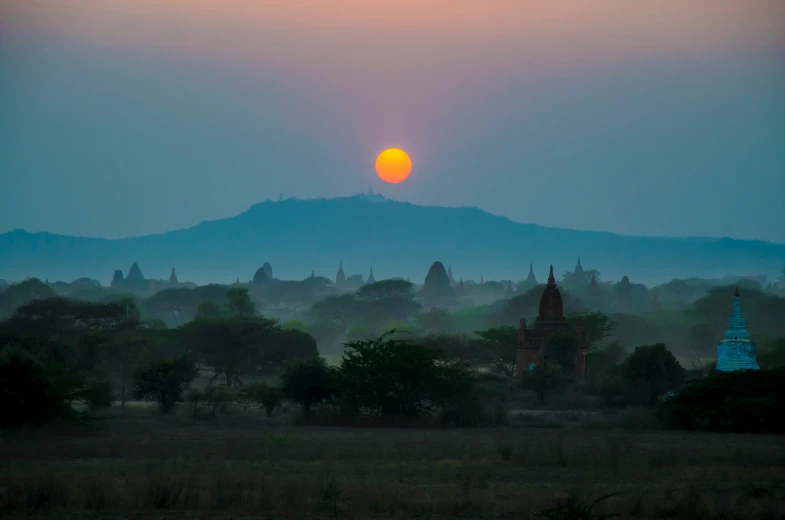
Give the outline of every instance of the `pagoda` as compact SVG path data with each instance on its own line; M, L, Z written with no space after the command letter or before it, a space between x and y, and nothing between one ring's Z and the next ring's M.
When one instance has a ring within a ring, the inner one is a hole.
M577 263L574 269L574 274L578 275L582 275L584 272L584 270L581 264L580 257L578 257Z
M717 346L717 361L716 370L726 372L740 370L758 370L759 366L756 359L756 347L747 329L746 323L741 313L740 304L740 293L737 286L734 293L734 300L732 312L723 340Z
M530 263L530 267L528 275L524 283L524 287L527 289L531 289L537 285L537 281L533 271L533 263Z
M344 271L342 267L342 260L340 260L339 267L338 272L337 270L335 285L339 287L343 286L344 285L346 281L346 277Z
M179 282L174 267L172 267L171 273L168 281L168 285L171 286L175 286L179 285Z
M589 291L592 292L596 291L599 289L594 270L592 273L589 285Z
M449 265L448 268L447 273L450 283L451 286L456 284L456 282L453 276L452 270L451 269L451 265Z
M572 376L582 377L585 371L588 346L583 328L572 329L564 316L562 296L557 286L553 272L553 266L551 266L547 283L540 300L539 313L532 328L527 328L525 320L521 318L517 341L516 356L516 376L521 376L525 370L531 370L536 363L543 359L547 360L547 354L544 349L548 338L553 335L563 333L573 333L578 337L580 345L580 351L576 359Z
M366 282L366 284L371 284L376 283L376 281L373 274L373 269L371 266L369 276Z

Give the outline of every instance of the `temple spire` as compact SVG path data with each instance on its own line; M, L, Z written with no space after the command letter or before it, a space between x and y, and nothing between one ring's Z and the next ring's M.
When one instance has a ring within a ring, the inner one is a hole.
M553 265L550 265L549 277L548 278L547 284L550 285L555 285L555 279L553 271Z
M746 323L742 315L740 305L740 293L737 286L734 291L734 298L732 311L723 340L718 345L716 370L721 371L729 371L753 369L759 369L756 357L756 347L747 329Z
M744 338L749 338L750 336L747 330L746 322L741 312L740 301L740 292L737 286L734 291L734 299L731 316L727 325L727 330L725 334L726 339L735 338L733 339Z
M581 264L580 257L578 257L577 263L574 270L574 273L578 274L582 274L584 271L584 270Z
M537 281L533 271L533 263L530 262L530 267L528 275L525 283L527 287L533 286L537 286Z

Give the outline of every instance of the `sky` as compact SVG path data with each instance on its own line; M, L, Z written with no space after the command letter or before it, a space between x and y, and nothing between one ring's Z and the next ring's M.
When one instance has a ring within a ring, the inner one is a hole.
M473 206L526 223L636 235L710 236L785 242L785 6L781 0L540 1L368 0L211 0L5 0L0 7L0 233L14 229L111 238L159 233L237 214L266 199L348 196L371 189L390 198L426 205ZM406 149L413 161L412 175L404 183L386 186L374 173L375 156L388 146Z

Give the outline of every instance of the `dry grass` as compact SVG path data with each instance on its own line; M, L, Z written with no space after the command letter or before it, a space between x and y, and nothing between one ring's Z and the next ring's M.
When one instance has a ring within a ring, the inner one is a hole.
M596 513L613 512L624 518L785 519L785 440L775 437L701 434L579 428L522 428L459 430L413 430L287 427L256 417L224 417L215 422L197 422L182 416L161 417L144 407L131 407L124 416L107 422L101 430L88 435L62 435L40 432L0 443L0 460L4 461L0 482L0 513L55 518L198 518L283 517L296 518L449 517L457 515L473 518L528 518L531 514L569 499L586 501L610 493L619 493L598 505Z

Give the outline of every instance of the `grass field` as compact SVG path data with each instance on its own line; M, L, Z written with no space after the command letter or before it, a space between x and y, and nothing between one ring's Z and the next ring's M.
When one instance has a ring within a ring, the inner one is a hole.
M161 417L151 407L137 406L109 412L117 416L92 433L32 432L0 442L0 514L41 518L355 518L406 517L531 518L531 514L570 500L589 501L610 493L617 494L598 504L596 511L621 514L621 518L785 519L785 439L779 437L588 429L579 424L562 428L436 429L404 429L292 427L254 414L225 415L212 422L190 419L185 409L173 417Z

